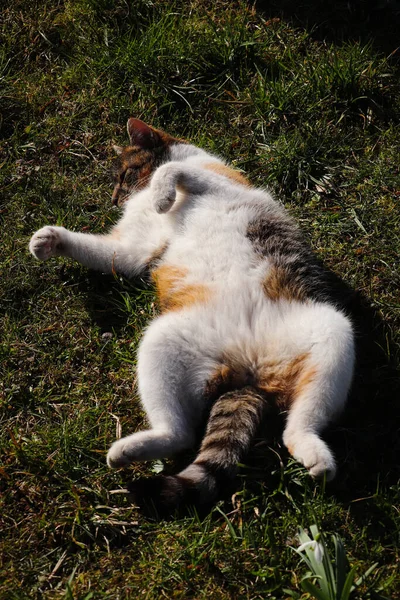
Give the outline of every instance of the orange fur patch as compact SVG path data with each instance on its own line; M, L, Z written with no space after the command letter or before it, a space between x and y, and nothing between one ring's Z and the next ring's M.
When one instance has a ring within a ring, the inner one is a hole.
M317 372L315 367L304 368L300 374L296 382L293 394L293 401L295 401L297 397L303 393L306 389L314 380Z
M304 353L287 363L283 363L267 366L265 367L258 383L257 388L275 396L278 407L282 410L288 410L290 406L315 378L316 373L316 369L307 365L308 353Z
M278 407L282 409L287 409L294 400L296 396L302 388L298 383L304 379L304 388L307 383L307 378L304 378L305 364L309 354L301 354L291 361L287 363L274 363L264 366L257 382L257 388L275 396Z
M205 395L210 401L214 401L226 392L242 388L252 382L252 377L249 371L245 369L245 367L228 366L227 364L221 364L207 381Z
M238 171L218 162L207 163L202 165L203 167L227 178L239 184L246 186L250 186L250 184L246 177L244 176Z
M295 282L291 281L284 269L277 267L270 267L272 268L263 282L263 289L265 294L270 300L275 301L282 299L290 301L296 300L300 301L304 300L304 295L301 288L295 285Z
M167 242L154 251L153 252L147 260L146 262L147 266L151 268L152 264L157 262L162 257L166 250L168 246Z
M205 394L212 402L224 393L250 385L271 398L271 402L281 410L288 410L290 406L315 378L316 369L307 365L309 355L305 352L289 362L283 363L278 361L263 365L259 372L254 374L244 366L238 365L235 361L231 361L226 357L223 364L217 369L207 383Z
M171 310L178 310L196 304L206 302L210 296L210 291L204 284L193 284L185 285L184 280L186 279L187 269L185 269L169 265L163 265L152 271L152 277L155 283L160 307L162 311Z

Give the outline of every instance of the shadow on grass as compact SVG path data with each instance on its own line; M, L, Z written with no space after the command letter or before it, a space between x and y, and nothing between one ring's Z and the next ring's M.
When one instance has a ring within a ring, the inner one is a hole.
M365 44L371 42L375 49L387 55L393 54L394 61L399 62L400 52L395 53L400 44L399 34L400 26L400 3L395 0L382 0L374 2L366 0L339 0L335 2L327 2L323 0L279 0L257 0L255 7L268 18L284 18L291 21L296 25L309 29L315 39L324 40L338 43L346 41L360 41Z
M143 327L151 316L143 308L144 304L153 302L153 292L145 277L128 280L118 276L103 274L90 270L82 271L82 267L69 266L62 269L60 276L64 282L74 282L85 302L86 309L92 322L97 325L102 332L114 331L118 335L127 326L132 315L137 319L138 317L134 310L137 309L143 317ZM145 303L143 297L146 297Z
M338 477L335 486L338 497L355 500L359 497L372 495L378 491L380 485L387 486L395 485L400 480L400 467L398 458L400 454L400 374L396 364L396 354L398 350L393 342L390 330L377 313L368 303L368 299L358 296L352 308L353 319L357 335L357 361L354 381L347 408L340 422L327 433L327 440L335 451L339 467Z

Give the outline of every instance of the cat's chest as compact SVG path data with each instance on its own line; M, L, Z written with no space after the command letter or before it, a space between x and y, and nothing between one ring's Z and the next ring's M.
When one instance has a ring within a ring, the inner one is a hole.
M247 207L235 206L230 206L222 200L218 202L210 200L204 200L202 203L193 208L189 206L178 213L175 217L175 237L177 242L191 242L197 246L212 248L218 246L231 246L240 244L240 240L246 237L247 226L251 217Z

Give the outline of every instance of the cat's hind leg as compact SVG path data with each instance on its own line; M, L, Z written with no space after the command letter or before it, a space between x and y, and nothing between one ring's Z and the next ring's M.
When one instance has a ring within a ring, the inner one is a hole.
M320 436L321 431L343 410L351 383L354 363L354 345L352 328L349 321L340 313L332 311L331 320L320 342L315 342L294 388L294 392L289 404L287 421L283 436L284 443L292 455L309 470L310 475L317 478L324 477L329 481L336 475L336 464L332 452Z
M196 439L196 431L204 413L204 388L209 375L215 367L214 361L206 358L199 342L196 322L192 323L186 314L174 314L170 313L159 318L151 324L139 348L137 370L140 395L151 429L134 433L114 442L108 453L107 460L109 466L113 468L125 466L135 461L143 461L167 457L194 446Z
M214 192L219 188L221 184L220 180L217 176L198 167L180 162L171 161L159 167L154 174L150 184L154 208L159 213L165 213L169 211L175 202L176 198L177 190L190 194L203 194L211 188Z

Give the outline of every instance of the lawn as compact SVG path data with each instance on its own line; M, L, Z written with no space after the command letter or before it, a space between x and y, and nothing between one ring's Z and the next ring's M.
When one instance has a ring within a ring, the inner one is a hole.
M400 9L394 0L378 3L373 10L363 1L324 3L320 0L261 2L141 0L10 0L2 10L0 56L0 221L1 227L0 284L0 598L9 600L110 598L308 599L300 584L307 568L292 548L299 545L298 530L317 524L332 551L331 534L339 534L358 577L377 562L374 571L351 596L360 600L400 598L400 267L400 68L399 53ZM118 219L119 210L111 205L113 145L128 143L125 126L128 116L135 116L221 155L244 171L254 185L269 187L299 221L317 254L351 289L349 308L357 328L358 365L346 414L325 433L338 459L338 477L331 484L316 483L289 457L280 440L280 423L271 423L241 470L234 498L219 503L208 516L191 514L166 521L144 516L122 491L128 479L178 467L173 461L136 465L125 471L110 472L105 463L106 450L122 429L123 435L145 425L135 388L135 351L145 325L157 311L153 289L146 279L130 281L89 271L67 259L53 259L41 265L26 250L32 232L48 223L83 231L102 232Z

